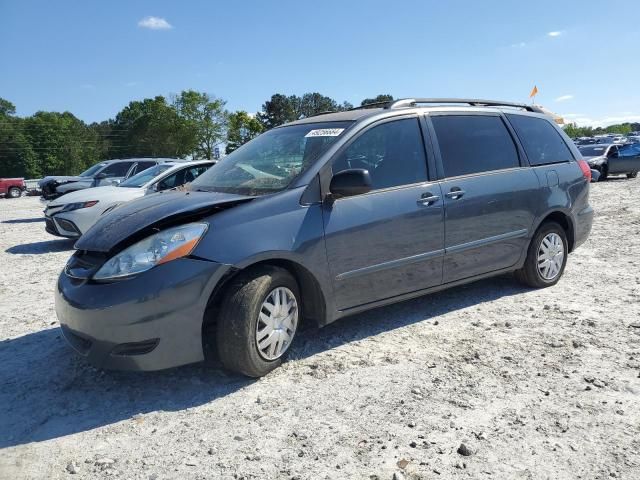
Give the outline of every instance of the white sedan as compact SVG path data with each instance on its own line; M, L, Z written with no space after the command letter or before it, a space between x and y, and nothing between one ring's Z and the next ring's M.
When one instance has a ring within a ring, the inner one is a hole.
M57 236L69 238L78 238L90 228L101 216L121 204L149 194L177 187L191 182L216 162L210 161L198 161L194 162L163 163L145 170L116 186L106 186L80 190L76 192L69 193L49 202L44 212L47 232Z

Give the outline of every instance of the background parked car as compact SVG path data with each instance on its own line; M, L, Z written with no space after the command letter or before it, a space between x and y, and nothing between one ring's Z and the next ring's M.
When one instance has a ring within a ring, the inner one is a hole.
M42 192L42 197L46 200L51 200L67 193L83 189L100 186L117 184L121 181L139 173L146 169L167 161L180 161L176 159L132 158L133 159L111 160L101 162L91 167L84 172L77 176L47 176L38 183Z
M7 198L16 198L21 196L22 192L26 190L26 186L24 178L0 178L0 196L3 196Z
M122 204L149 194L177 187L193 181L216 162L210 161L199 161L197 162L166 162L147 169L128 179L116 186L106 186L86 189L66 194L50 202L45 210L45 229L53 235L76 239L89 229L101 216Z
M627 144L623 145L611 144L597 144L593 145L582 145L578 147L590 167L600 172L600 180L605 180L611 174L626 174L628 178L635 178L640 170L640 144Z

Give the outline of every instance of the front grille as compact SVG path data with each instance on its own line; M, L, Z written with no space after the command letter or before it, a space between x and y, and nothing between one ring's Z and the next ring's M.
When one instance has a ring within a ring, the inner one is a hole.
M70 277L78 279L89 279L104 263L107 258L105 254L81 251L77 251L69 260L65 268L65 273Z

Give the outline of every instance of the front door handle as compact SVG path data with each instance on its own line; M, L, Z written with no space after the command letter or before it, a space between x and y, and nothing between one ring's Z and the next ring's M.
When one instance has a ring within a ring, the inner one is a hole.
M419 200L417 200L417 204L419 205L428 206L436 202L441 198L437 195L433 195L430 191L426 193L422 194Z
M444 195L448 198L454 199L458 199L462 197L465 193L465 191L464 191L458 187L454 187Z

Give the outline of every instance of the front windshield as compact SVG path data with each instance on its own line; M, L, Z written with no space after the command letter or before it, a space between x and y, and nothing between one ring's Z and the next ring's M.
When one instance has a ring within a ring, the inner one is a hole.
M118 185L120 187L137 188L141 187L163 172L174 166L175 165L169 164L160 164L158 165L147 169L133 176L127 180L123 182Z
M277 192L286 188L298 176L312 165L343 133L353 122L348 121L315 123L287 126L273 129L261 135L238 149L205 172L190 185L192 190L215 191L254 196Z
M605 154L607 147L603 146L587 146L583 147L579 147L580 152L584 155L582 156L590 157L601 156Z
M81 177L90 177L94 175L97 171L101 169L107 165L106 163L100 163L91 167L79 175Z

